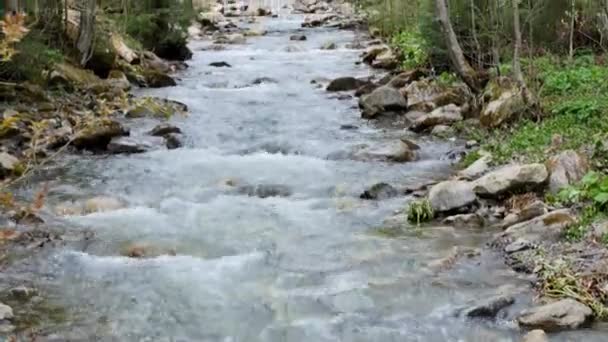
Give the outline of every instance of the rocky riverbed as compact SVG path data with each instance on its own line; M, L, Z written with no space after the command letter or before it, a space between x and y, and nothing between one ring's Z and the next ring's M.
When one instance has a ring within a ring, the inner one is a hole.
M178 73L175 87L135 90L135 99L121 92L120 114L94 118L95 125L79 125L65 137L77 150L62 154L27 182L14 185L17 199L33 199L33 204L15 206L0 241L5 248L0 294L0 334L44 340L334 341L543 341L545 333L528 329L545 329L553 341L604 341L602 328L580 330L590 324L591 309L572 300L537 307L532 276L516 272L503 262L503 252L531 251L531 239L548 240L551 230L569 220L570 215L525 198L503 209L491 200L515 188L543 185L550 176L544 165L522 165L493 172L481 162L455 176L454 163L475 144L445 137L451 126L467 120L468 93L457 85L445 89L429 81L425 70L394 74L395 56L389 48L358 28L365 24L345 5L306 1L278 13L264 9L256 18L238 9L221 9L200 15L203 26L192 30L194 55L189 68ZM434 209L446 221L419 226L407 222L406 204L427 195ZM502 119L505 111L494 111L489 122ZM509 232L525 235L498 239ZM510 228L500 225L509 218Z

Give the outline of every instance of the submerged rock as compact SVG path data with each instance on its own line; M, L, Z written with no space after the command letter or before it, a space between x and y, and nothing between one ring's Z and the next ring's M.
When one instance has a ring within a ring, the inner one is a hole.
M368 82L352 77L340 77L331 81L327 86L326 90L331 92L342 91L348 91L355 90L368 83Z
M589 170L589 163L586 157L572 150L566 150L557 155L552 157L546 162L546 166L549 172L549 188L551 192L556 193L560 191L563 188L580 181Z
M271 197L286 197L290 196L292 192L290 188L286 185L274 184L263 184L259 185L248 185L239 187L238 190L239 193L254 197L266 198Z
M183 144L180 138L177 134L173 133L168 134L164 135L165 143L166 147L169 149L175 149L179 148L183 146Z
M113 211L125 208L126 204L120 200L116 198L107 196L99 196L88 199L84 202L83 209L83 213L87 214L99 212L104 212Z
M290 35L290 40L293 41L303 41L307 40L307 37L304 35L292 35L291 37Z
M213 62L209 63L209 66L216 67L226 67L230 68L232 67L229 63L222 61L218 62Z
M429 192L429 200L433 209L437 212L449 212L473 204L477 199L473 190L471 183L463 181L444 181L433 186Z
M355 154L355 159L367 161L370 160L397 162L408 162L418 160L418 153L408 144L400 140L398 141L384 144L371 148L360 151Z
M397 89L386 86L382 86L372 91L369 95L365 95L360 98L359 104L363 111L362 115L364 118L371 119L383 113L390 111L398 111L405 110L407 106L406 100Z
M515 302L515 297L508 295L499 295L484 299L473 305L473 306L466 310L466 316L470 318L495 318L498 313L503 309L511 305Z
M374 200L380 200L395 197L399 195L399 191L389 184L387 183L377 183L372 186L368 189L363 192L360 196L361 199Z
M170 76L167 73L156 70L149 70L144 72L145 81L147 86L151 88L158 88L176 86L177 82Z
M542 329L546 331L555 331L576 329L590 322L593 314L592 310L587 306L572 299L564 299L556 302L540 306L522 312L517 319L520 326L535 329Z
M323 50L333 50L337 48L337 44L333 42L328 42L324 44L323 44L320 49Z
M507 193L518 191L526 189L539 187L545 183L548 177L548 172L546 168L543 164L531 164L523 165L515 164L506 166L495 171L491 172L474 182L474 190L476 194L485 197L497 197Z

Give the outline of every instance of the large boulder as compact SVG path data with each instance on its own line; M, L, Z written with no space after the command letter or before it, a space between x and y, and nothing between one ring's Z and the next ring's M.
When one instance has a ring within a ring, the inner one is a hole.
M332 92L341 91L347 91L356 90L369 82L352 77L340 77L331 81L325 90Z
M485 104L480 114L480 122L485 127L496 127L502 124L510 121L526 110L525 102L521 91L510 80L503 78L499 78L487 84L484 94L484 98Z
M540 306L527 310L521 313L517 320L520 326L535 329L541 329L552 332L553 331L576 329L590 322L593 314L592 310L587 306L579 302L572 299L564 299L556 302Z
M557 155L552 157L546 162L546 166L549 172L549 188L551 192L556 193L563 188L580 181L589 170L589 163L586 157L572 150L566 150Z
M54 65L53 69L50 73L48 83L50 87L59 87L70 90L77 88L84 88L101 83L101 79L91 72L66 63L58 63Z
M85 127L77 132L76 136L74 137L73 144L76 148L94 150L107 150L107 146L113 138L128 135L128 130L124 128L121 124L116 121L105 119L94 119L87 123Z
M472 189L472 184L464 181L445 181L435 185L430 189L428 198L433 209L437 212L446 212L453 211L472 204L477 200L476 196Z
M416 132L420 132L438 125L451 125L455 123L464 120L461 112L461 108L453 104L450 104L436 109L431 112L420 117L414 121L410 129Z
M429 79L423 79L414 81L400 90L408 98L408 110L429 112L439 107L450 104L463 105L468 101L467 93L462 86L447 87L439 84Z
M568 209L554 211L541 216L536 217L530 220L513 225L508 228L498 236L502 238L506 238L511 241L514 241L520 239L532 242L544 242L557 241L561 236L564 229L576 223L576 219Z
M401 94L398 90L387 86L383 86L374 90L369 94L361 97L359 103L360 106L363 110L362 117L369 119L374 118L383 113L391 111L401 111L406 109L407 105L406 99Z
M525 189L533 189L545 183L548 177L548 171L544 164L529 164L523 165L515 164L513 165L508 165L485 175L474 182L474 189L475 193L483 197L499 197L504 194L519 191Z
M460 171L457 175L461 178L471 180L476 179L480 177L490 169L490 163L492 159L491 155L487 154L482 156L466 168Z

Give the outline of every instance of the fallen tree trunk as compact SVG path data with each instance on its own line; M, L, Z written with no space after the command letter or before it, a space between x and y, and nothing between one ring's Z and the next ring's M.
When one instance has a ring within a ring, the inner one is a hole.
M121 58L130 64L135 65L140 63L140 59L137 53L135 52L125 44L121 36L117 34L112 34L111 39L111 44L114 49L120 58Z

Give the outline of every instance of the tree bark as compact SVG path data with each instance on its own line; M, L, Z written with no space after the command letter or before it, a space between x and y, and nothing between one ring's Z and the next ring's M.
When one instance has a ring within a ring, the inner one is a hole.
M569 61L572 62L574 55L574 36L575 16L575 10L576 12L575 4L575 0L571 0L570 21L569 43Z
M446 44L449 56L452 64L458 74L467 85L475 92L479 93L480 91L479 81L477 77L478 75L468 62L465 57L457 37L455 33L450 19L446 0L435 0L437 16Z
M515 79L520 85L525 84L521 68L520 54L522 43L520 23L519 4L519 0L512 0L514 39L513 65L513 75Z
M80 18L78 36L76 46L81 55L80 64L84 65L87 63L91 56L93 48L95 35L95 20L96 0L81 0L79 4Z

